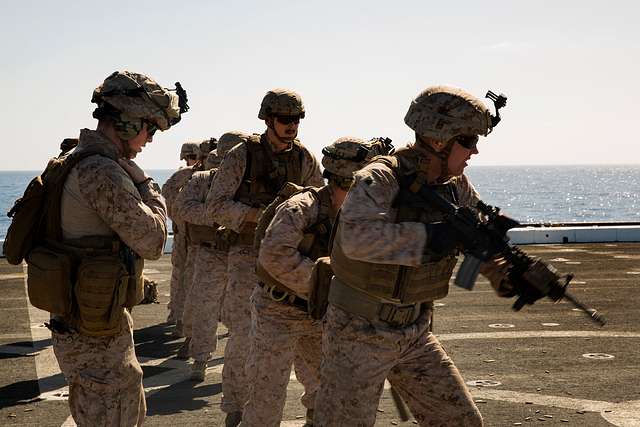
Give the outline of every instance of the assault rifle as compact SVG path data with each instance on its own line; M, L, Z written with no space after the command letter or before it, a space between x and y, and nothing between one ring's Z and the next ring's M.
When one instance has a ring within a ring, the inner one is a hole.
M436 209L444 213L446 222L454 229L462 247L464 259L454 281L457 286L471 290L475 284L476 279L483 263L499 256L506 260L508 267L508 278L513 286L513 296L518 296L512 308L517 311L545 296L556 302L564 298L587 315L596 323L603 327L607 320L599 313L583 304L566 289L574 275L560 275L554 267L538 259L533 258L516 246L509 245L508 230L520 226L519 222L500 213L500 209L479 201L476 207L483 217L479 217L478 213L466 207L460 207L448 201L427 185L420 185L416 192L409 190L418 186L403 186L399 196L404 203L413 207L428 209Z

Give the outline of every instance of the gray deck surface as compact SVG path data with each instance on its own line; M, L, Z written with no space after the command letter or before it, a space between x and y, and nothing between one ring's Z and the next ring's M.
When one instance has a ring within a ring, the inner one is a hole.
M467 381L481 381L485 387L470 387L488 426L535 425L640 426L640 244L599 244L539 245L523 246L526 251L550 261L562 272L576 273L571 292L607 315L609 325L599 328L567 303L540 302L517 313L510 309L511 300L497 298L485 281L480 281L472 292L452 287L450 295L436 304L435 331ZM30 306L27 299L22 266L12 266L0 258L0 426L51 426L72 425L66 400L66 386L52 352L49 331L41 325L49 315ZM216 356L208 369L206 381L198 384L188 380L190 365L173 357L183 340L170 337L172 327L165 325L170 273L170 256L164 256L158 261L147 263L145 274L160 284L160 304L136 307L134 311L136 352L144 369L148 411L147 426L220 425L224 418L220 410L222 357L226 340L222 338ZM299 402L301 387L293 376L289 386L283 426L301 426L304 409ZM399 422L388 391L384 390L377 416L377 426L416 424ZM217 334L223 338L226 332L222 325ZM595 354L596 358L586 358L585 354Z

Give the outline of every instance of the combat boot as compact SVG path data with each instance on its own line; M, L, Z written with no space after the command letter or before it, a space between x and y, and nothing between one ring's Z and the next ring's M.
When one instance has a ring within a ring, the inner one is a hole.
M227 413L225 420L225 427L237 427L240 423L242 420L242 412L240 411L237 411L233 412Z
M179 350L176 356L177 359L181 360L185 360L189 359L190 355L190 347L191 337L187 337L181 348Z
M177 320L176 323L175 329L173 330L172 335L173 337L178 338L184 337L183 327L183 323L181 320Z
M192 366L191 373L191 380L195 381L200 382L204 381L205 377L205 374L207 366L207 361L199 361L195 360Z
M301 427L313 427L313 421L314 413L314 409L307 409L306 412L306 421L304 425Z

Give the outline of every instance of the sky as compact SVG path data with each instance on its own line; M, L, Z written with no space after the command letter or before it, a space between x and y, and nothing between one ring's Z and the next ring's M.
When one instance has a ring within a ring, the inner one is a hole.
M266 125L256 117L263 95L271 88L286 87L302 95L308 115L300 124L299 139L320 157L321 148L342 136L372 137L388 136L398 148L411 141L414 133L402 121L412 99L428 86L444 84L461 87L482 99L488 89L508 95L508 106L501 111L503 121L479 145L480 154L472 159L470 165L640 164L640 145L636 134L640 93L640 3L631 1L450 1L261 1L75 1L0 0L2 11L0 18L0 90L5 102L0 102L1 144L0 170L42 170L51 156L56 155L62 138L77 136L80 128L95 128L91 91L116 69L145 73L167 88L179 80L188 93L190 110L178 125L157 135L136 160L145 169L177 168L181 143L202 140L232 130L262 132Z

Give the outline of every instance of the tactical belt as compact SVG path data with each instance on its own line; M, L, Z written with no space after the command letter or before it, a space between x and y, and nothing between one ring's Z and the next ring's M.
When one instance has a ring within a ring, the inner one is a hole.
M267 294L274 301L293 306L307 313L308 311L308 304L306 300L288 292L280 289L277 287L268 285L261 281L257 283Z
M330 303L348 312L365 318L371 321L380 320L395 328L405 327L414 323L423 311L423 307L428 307L428 303L400 304L388 302L384 302L361 291L345 284L339 280L334 276L331 282L328 299Z

